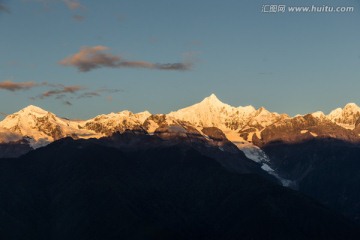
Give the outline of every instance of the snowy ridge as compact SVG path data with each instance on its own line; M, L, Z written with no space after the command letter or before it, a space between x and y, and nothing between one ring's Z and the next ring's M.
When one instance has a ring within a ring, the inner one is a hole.
M316 118L320 118L321 119L326 118L325 114L321 111L318 111L311 114L311 115Z
M345 105L343 109L339 108L335 109L336 110L331 111L329 115L327 115L327 118L333 122L345 128L350 129L354 129L357 121L360 117L360 107L354 103L349 103Z
M103 114L87 120L72 120L61 118L50 112L35 106L31 105L15 113L6 116L4 120L0 122L0 143L13 142L27 142L34 148L40 147L58 139L66 137L79 138L98 138L110 135L116 132L123 132L127 130L139 130L154 134L164 139L181 138L187 141L201 141L205 139L211 145L217 146L222 151L227 151L223 145L228 140L235 144L248 158L260 164L263 170L276 177L286 186L290 186L294 183L280 177L272 167L271 160L259 146L259 142L270 140L274 137L292 138L292 134L300 139L314 138L329 135L346 139L360 139L359 135L349 136L360 129L360 107L353 103L348 104L343 108L337 108L327 115L320 111L304 115L298 115L292 118L285 114L280 114L269 111L263 107L257 109L252 106L244 106L234 107L220 101L214 94L212 94L198 103L168 114L152 114L148 111L133 113L127 110L115 113ZM204 133L213 126L218 129L228 138L225 142L216 142Z
M227 128L226 121L229 119L239 118L239 119L248 117L252 113L256 110L251 106L244 107L240 107L241 111L237 108L231 106L222 102L213 94L212 94L199 103L193 105L168 114L168 115L177 119L184 120L189 122L197 127L213 127L215 126L221 129Z
M111 134L117 131L122 132L128 129L143 129L153 134L157 128L165 125L169 126L173 125L190 127L191 126L201 133L202 128L207 127L216 127L223 131L227 138L235 143L242 142L247 143L251 143L254 135L261 140L261 132L269 126L285 124L289 120L301 117L301 120L304 116L303 114L291 119L288 115L271 112L262 107L257 109L252 106L244 106L234 107L220 101L215 94L211 94L210 96L191 106L166 114L161 114L153 115L147 111L135 113L126 110L116 113L103 114L88 120L80 121L70 120L61 118L50 112L35 106L31 105L15 113L6 116L4 120L0 122L0 142L6 142L13 141L26 136L32 139L36 142L48 143L60 138L68 136L75 138L97 138ZM343 108L337 108L327 115L320 111L312 113L311 116L322 121L331 121L344 128L353 130L360 117L360 107L353 103L349 103Z
M175 112L170 112L168 115L175 118L190 122L192 124L197 128L208 127L216 127L222 130L229 139L229 134L245 132L244 136L241 137L247 141L251 141L251 137L254 133L258 133L265 127L289 116L285 115L280 115L277 113L272 113L262 107L257 110L252 106L238 107L233 107L220 101L214 94L212 94L199 103L193 105L179 110Z
M94 118L88 120L81 124L80 127L103 135L110 135L115 132L120 131L118 132L123 132L127 129L133 129L140 128L144 122L151 114L147 111L135 114L127 110L120 112L100 115Z
M127 129L133 129L142 126L143 123L151 114L147 111L135 114L129 111L124 111L117 113L104 114L88 120L72 120L61 118L50 112L35 106L31 105L13 114L6 116L4 120L0 122L0 142L14 142L26 137L30 139L31 146L36 147L42 146L58 139L70 136L74 138L99 138L113 133L117 131L121 132Z
M31 146L36 147L45 145L55 140L69 136L76 138L79 137L86 138L95 137L99 137L99 135L91 131L84 130L78 127L81 121L73 121L57 117L56 115L52 113L35 106L31 105L13 114L8 115L4 120L0 122L0 142L9 142L18 140L24 137L30 138Z

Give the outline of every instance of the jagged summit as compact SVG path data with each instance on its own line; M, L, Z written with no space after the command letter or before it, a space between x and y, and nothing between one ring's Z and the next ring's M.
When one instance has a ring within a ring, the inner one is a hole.
M197 126L204 126L208 127L217 126L223 125L225 118L232 116L236 112L236 108L222 102L217 98L215 94L211 94L210 96L205 98L200 102L174 112L169 113L168 115L174 118L182 120L187 121Z
M186 121L190 123L200 130L204 127L217 127L225 133L230 140L239 142L244 141L251 140L253 133L261 131L265 127L279 120L284 117L276 113L272 113L262 107L257 110L252 106L238 107L234 107L220 101L215 94L212 94L200 102L190 106L168 114L170 116L176 119ZM242 136L238 132L243 130L248 132Z
M333 110L332 110L328 116L332 116L340 114L343 112L350 111L360 111L360 107L355 103L348 103L342 108L340 108L340 107Z
M344 108L359 108L359 106L355 103L350 103L346 104Z
M29 105L25 107L21 110L38 110L45 111L45 110L37 106L33 105Z
M32 146L37 147L48 144L49 142L69 136L86 138L95 137L101 137L101 135L83 128L79 125L81 121L72 121L64 118L60 118L48 111L34 105L30 105L15 113L7 115L0 123L0 133L9 135L10 134L22 137L27 137L32 139Z
M145 111L137 113L139 115L151 115L151 113L149 111L145 110Z
M190 106L181 109L175 112L171 112L169 115L189 114L189 113L197 115L211 114L217 112L221 109L224 111L230 110L230 109L235 107L233 107L219 100L215 94L211 94L211 95L205 98L201 101Z
M249 105L247 106L242 106L236 107L240 110L238 111L249 113L255 112L256 111L255 107L251 106L253 105Z
M222 103L214 93L211 94L211 95L205 98L204 99L203 101L213 102L216 103L217 102L221 102Z
M212 106L218 106L222 107L225 106L229 106L233 108L236 108L230 105L223 102L213 93L211 95L203 99L199 104L208 104ZM249 106L241 106L237 107L237 109L241 112L245 112L250 113L256 111L256 109L251 105L247 105ZM258 110L263 110L266 109L262 107Z
M349 129L353 129L355 127L355 123L359 120L360 116L360 108L357 104L353 103L348 103L342 108L338 108L330 112L330 114L326 117L330 120L344 127Z
M211 95L205 98L201 101L202 102L197 103L203 106L206 105L216 107L222 107L226 105L229 106L229 105L224 103L220 100L219 99L213 92Z
M211 99L218 100L217 96L213 93L209 96L205 98Z
M321 111L317 111L311 114L311 115L316 118L325 118L326 117L324 113Z
M343 112L353 113L360 112L360 108L357 104L353 103L349 103L345 105L343 109Z

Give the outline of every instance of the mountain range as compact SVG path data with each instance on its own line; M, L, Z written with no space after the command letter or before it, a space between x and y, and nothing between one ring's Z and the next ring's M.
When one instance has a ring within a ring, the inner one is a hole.
M290 239L358 239L358 225L360 221L360 135L360 108L352 102L327 114L316 112L292 117L252 106L234 107L223 103L213 94L196 104L167 114L135 113L128 111L100 115L87 120L69 120L32 105L7 116L0 123L0 194L7 197L0 199L0 220L10 219L0 230L0 235L8 239L111 239L124 235L130 239L154 239L165 234L164 239L235 239L241 237L245 239Z
M237 146L248 158L263 164L264 169L275 175L275 171L269 166L269 158L261 148L274 142L296 143L313 139L333 138L353 143L360 142L360 107L353 103L349 103L343 108L337 108L326 115L322 112L317 112L291 117L286 114L280 114L268 111L263 107L256 109L252 106L244 106L234 107L220 101L215 94L211 94L200 102L185 108L165 114L152 114L148 111L133 113L127 110L116 113L103 114L87 120L73 120L56 116L55 114L35 106L31 105L15 113L6 116L4 120L0 122L0 146L1 150L0 157L17 157L31 150L48 144L56 140L67 137L78 139L101 138L118 132L122 133L127 130L141 130L161 137L166 139L180 135L187 135L190 139L193 135L209 139L205 129L210 127L215 128L228 140ZM285 185L292 184L285 179L281 179Z
M29 151L66 137L70 137L74 139L86 139L106 137L118 132L122 133L128 130L141 130L151 135L155 135L163 139L173 139L179 137L207 141L209 145L217 145L222 151L224 142L215 142L212 135L216 132L218 138L231 142L239 149L245 153L246 157L261 164L264 170L275 176L287 186L293 185L293 181L280 177L274 169L268 155L263 150L265 146L278 142L290 144L317 139L331 138L352 143L360 143L360 107L353 103L349 103L343 108L338 108L332 111L327 115L320 111L303 115L290 116L269 111L263 107L257 109L252 106L244 106L234 107L220 101L215 94L211 94L200 102L185 108L165 114L152 114L148 111L133 113L127 110L116 113L103 114L87 120L71 120L67 118L58 117L53 113L32 105L26 107L15 113L6 116L4 120L0 122L0 157L17 157Z
M34 148L45 145L53 141L69 136L73 138L98 138L111 135L113 133L127 130L142 129L151 134L155 133L158 128L165 126L172 126L171 131L182 131L187 128L195 129L204 135L201 130L205 127L215 127L221 130L227 138L241 148L250 143L260 146L275 141L283 141L290 142L315 138L331 137L349 141L358 141L360 130L360 107L353 103L349 103L343 108L338 108L332 111L327 115L321 112L317 112L291 117L286 114L280 114L268 111L263 107L256 109L252 106L234 107L220 101L215 95L211 94L199 103L167 114L152 114L147 111L135 113L126 110L117 113L103 114L87 120L73 120L59 117L48 111L32 105L26 107L15 113L6 116L4 120L0 122L0 142L5 143L17 141L26 137Z

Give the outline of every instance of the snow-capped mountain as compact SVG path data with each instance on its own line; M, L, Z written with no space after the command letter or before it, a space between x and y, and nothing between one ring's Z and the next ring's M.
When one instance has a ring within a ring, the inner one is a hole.
M200 102L193 105L168 114L168 116L191 123L194 127L200 131L202 128L209 127L215 127L220 129L230 141L234 143L239 149L243 151L248 158L258 162L267 162L268 160L264 152L259 148L255 146L251 143L254 135L260 136L261 131L267 127L281 120L290 118L285 114L279 114L274 112L270 112L262 107L256 110L252 105L235 107L231 106L220 101L215 94L212 94Z
M238 120L242 119L244 120L249 117L252 113L256 111L254 107L251 106L236 108L222 102L213 94L199 103L193 105L168 114L168 115L177 119L188 121L196 127L211 127L215 126L221 129L229 128L238 129L242 127L242 126L231 125L230 119L234 119ZM241 124L245 122L246 121L241 121Z
M83 122L80 126L80 128L90 130L100 134L106 135L110 135L115 132L123 132L127 129L134 129L141 128L144 122L151 114L147 111L135 114L127 110L117 113L113 113L100 115L92 119Z
M280 142L285 143L296 143L305 141L316 138L334 138L350 142L356 142L360 140L359 136L353 131L345 128L318 114L308 114L304 116L297 116L293 118L283 120L276 123L266 128L261 132L260 137L254 135L253 143L259 146L263 146L272 143Z
M343 109L339 108L336 109L330 112L330 114L326 116L328 119L341 126L348 129L354 129L356 123L360 117L360 107L358 106L354 103L350 103L346 105L345 105Z
M360 118L360 107L353 103L346 105L343 109L339 108L326 115L322 112L316 112L306 115L300 115L292 118L287 115L268 111L263 107L256 109L252 106L244 106L234 107L220 101L214 93L200 102L185 108L165 114L158 114L154 115L147 111L139 113L133 113L127 110L120 112L100 115L88 120L77 121L61 118L50 112L35 106L31 105L13 114L8 115L0 124L0 142L13 142L27 137L34 146L46 144L55 140L69 136L76 138L98 138L127 130L133 130L140 129L152 134L166 133L170 135L177 131L191 133L195 132L205 136L203 128L215 127L221 130L227 138L250 156L254 157L254 147L252 143L254 138L256 144L262 145L268 141L285 138L290 139L297 139L321 137L331 137L354 141L358 138ZM262 153L258 151L258 158L265 159Z
M193 105L168 114L169 116L190 122L197 127L218 127L221 129L240 130L248 126L263 127L269 125L278 120L280 115L276 113L271 113L264 108L261 108L257 110L251 105L243 107L233 107L220 101L214 94L212 94L199 103Z
M15 113L8 115L4 120L0 122L0 128L2 139L0 139L3 142L18 140L24 137L30 138L32 146L39 146L44 145L55 140L69 136L76 138L80 137L82 138L99 137L99 135L92 131L84 130L79 127L82 123L82 121L73 121L58 117L52 113L35 106L31 105Z
M64 138L69 136L73 138L99 138L112 135L117 132L121 134L131 131L154 135L163 141L188 143L198 147L205 146L203 151L209 155L208 149L216 149L221 152L232 154L240 149L249 158L262 165L263 169L276 177L286 186L292 185L291 181L282 178L277 172L272 169L272 162L262 148L274 142L294 143L319 138L333 138L350 142L360 142L360 107L352 103L346 105L343 109L339 108L326 115L320 111L309 114L290 117L286 114L280 114L269 111L263 107L257 109L252 106L244 106L234 107L220 101L214 93L200 102L182 109L165 114L152 114L147 111L135 113L125 110L117 113L103 114L87 120L72 120L61 118L50 112L35 106L31 105L15 113L8 115L0 124L0 145L9 152L9 149L21 149L22 153L29 151L28 145L34 148L40 147L58 139Z
M253 106L237 107L233 107L220 101L214 93L199 103L193 105L168 114L169 116L189 122L198 128L207 127L216 127L222 130L228 138L234 141L251 141L253 133L258 133L267 126L268 126L282 119L288 118L289 117L285 114L272 113L262 107L256 110Z
M141 128L143 123L151 114L148 112L143 112L135 114L129 111L124 111L117 113L104 114L88 120L72 120L61 118L50 112L35 106L31 105L15 113L8 115L4 120L0 122L0 142L11 142L16 141L25 137L29 138L32 146L35 147L45 145L53 141L69 136L75 138L99 138L113 133L118 131L122 132L128 129L132 129Z

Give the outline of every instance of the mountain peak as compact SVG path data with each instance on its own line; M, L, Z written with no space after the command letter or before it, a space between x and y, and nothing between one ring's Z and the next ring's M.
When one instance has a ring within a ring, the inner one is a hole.
M209 98L214 99L218 99L216 95L213 93L209 96Z
M19 112L22 112L29 113L29 112L41 114L45 114L49 111L47 111L39 107L32 105L30 105L20 110Z
M360 114L360 108L357 104L353 103L349 103L344 106L344 108L338 108L330 112L331 113L327 116L329 120L333 121L339 125L348 129L354 129L355 125L359 118Z
M345 105L344 109L359 109L359 106L357 104L353 103L349 103Z
M211 94L211 95L203 99L204 100L200 102L203 103L205 103L211 105L224 105L224 103L220 101L214 93Z
M360 108L357 104L353 103L348 103L342 108L337 108L331 111L329 115L327 115L331 118L339 117L341 115L345 113L343 112L360 112Z
M325 118L325 114L321 111L317 111L310 114L312 115L312 116L316 118Z
M211 95L205 98L206 99L214 101L220 101L214 93L211 94Z

